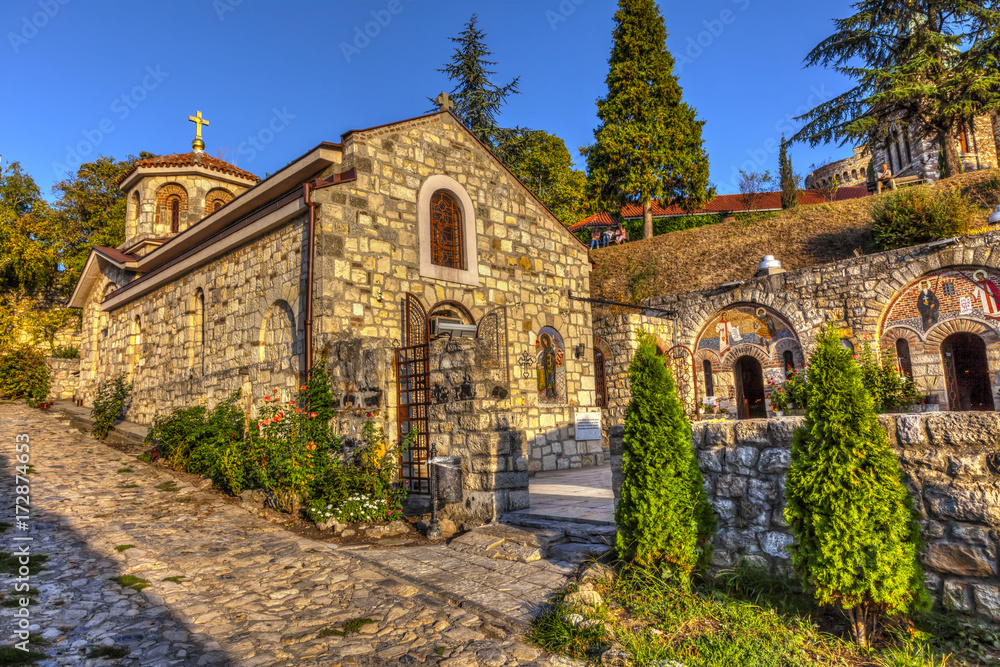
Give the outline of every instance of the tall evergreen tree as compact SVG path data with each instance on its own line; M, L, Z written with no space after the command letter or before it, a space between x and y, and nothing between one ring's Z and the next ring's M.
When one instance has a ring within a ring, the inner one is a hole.
M1000 110L1000 11L995 0L859 0L852 5L855 14L835 21L835 33L816 46L805 59L806 66L826 66L856 81L855 87L806 113L801 119L808 121L791 140L807 142L812 146L833 141L841 143L884 142L893 122L905 127L915 124L935 136L943 152L944 170L951 174L961 173L961 162L956 145L960 124L980 114Z
M703 478L697 463L692 443L692 431L678 394L672 375L656 352L656 346L651 336L644 334L629 369L632 398L626 412L623 459L623 484L615 518L618 528L616 543L618 552L622 557L647 567L667 568L683 580L707 562L708 545L715 528L715 518L703 487Z
M449 39L457 44L450 62L437 71L447 74L448 78L456 83L449 95L454 103L453 112L479 139L491 147L499 159L509 166L516 164L522 152L520 138L525 131L521 128L504 128L499 125L498 117L509 95L518 94L519 76L502 87L491 81L496 72L490 69L496 62L488 59L493 54L485 44L486 34L477 27L478 16L473 14L465 28L458 36Z
M586 153L589 177L603 204L613 207L628 203L642 204L644 238L653 236L652 202L657 199L689 210L703 205L715 195L709 184L709 163L701 139L702 121L697 120L695 109L682 101L682 90L673 71L674 59L665 46L667 33L662 15L654 0L620 0L615 17L614 42L609 61L608 94L597 101L599 125L595 132L595 144L580 150Z
M783 209L790 209L795 207L799 204L798 180L793 169L790 156L788 154L788 146L783 134L782 136L779 154L779 169L778 173L779 187L781 194L781 204Z
M808 370L809 397L804 425L795 431L786 486L786 516L796 540L791 548L793 565L811 587L821 605L838 605L851 622L853 636L860 645L867 646L881 616L899 614L927 601L918 559L919 532L909 492L904 485L898 461L889 445L887 433L878 421L872 397L863 387L861 370L830 325L820 333Z

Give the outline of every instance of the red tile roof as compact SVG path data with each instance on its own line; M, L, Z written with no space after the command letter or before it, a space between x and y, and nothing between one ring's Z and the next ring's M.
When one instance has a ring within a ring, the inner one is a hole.
M120 249L98 246L93 246L94 251L104 255L112 260L123 264L130 261L134 261L139 259L138 255L123 253Z
M241 178L259 182L261 179L255 175L220 159L212 157L203 153L189 152L191 153L167 155L137 161L133 167L118 179L119 184L123 182L139 167L173 167L200 166Z
M718 195L703 208L687 212L675 204L665 208L654 202L652 209L654 217L675 216L712 213L734 213L748 211L741 194L733 195ZM781 209L780 192L767 192L761 194L760 199L754 210L760 211L777 210ZM834 198L834 202L864 197L869 195L866 185L840 188ZM804 205L823 203L828 199L818 190L802 190L800 203ZM621 208L621 215L626 218L637 218L642 216L642 207L638 204L629 204Z
M601 211L590 216L568 227L569 231L574 232L583 228L608 227L617 226L618 224L607 212Z

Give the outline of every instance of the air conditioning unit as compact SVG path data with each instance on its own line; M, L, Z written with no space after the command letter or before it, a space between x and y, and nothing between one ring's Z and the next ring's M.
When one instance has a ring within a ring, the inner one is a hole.
M448 335L452 338L475 338L477 329L476 325L463 324L459 319L438 317L431 320L431 334L436 337Z

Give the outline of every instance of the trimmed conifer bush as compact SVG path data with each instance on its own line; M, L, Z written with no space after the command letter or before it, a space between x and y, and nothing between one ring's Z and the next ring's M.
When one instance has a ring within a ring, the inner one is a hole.
M643 334L629 369L632 399L626 413L623 454L623 485L615 517L618 528L616 543L619 556L644 567L658 568L665 574L676 577L686 585L692 572L704 566L708 558L710 539L715 529L715 518L706 496L692 443L692 431L672 377L650 336Z
M832 327L826 327L817 339L818 345L808 368L810 393L804 425L795 431L786 486L786 518L796 539L791 549L793 566L813 589L820 605L837 605L850 621L853 635L859 645L868 646L882 616L897 615L925 605L929 598L923 586L922 571L917 559L920 544L919 529L909 492L904 485L898 460L890 448L887 434L878 421L872 397L863 387L861 370Z

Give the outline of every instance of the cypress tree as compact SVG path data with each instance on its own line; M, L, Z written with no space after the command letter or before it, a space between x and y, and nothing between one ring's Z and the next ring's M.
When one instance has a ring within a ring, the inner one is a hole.
M783 209L790 209L795 207L799 204L798 193L798 180L795 175L787 148L787 143L783 135L781 141L779 156L779 180L781 203Z
M595 131L595 144L580 150L586 154L589 178L604 204L612 206L633 203L642 204L644 238L653 236L652 200L663 200L665 205L675 203L688 210L702 206L714 196L714 189L709 187L709 161L703 147L701 133L703 122L696 119L695 109L682 101L682 90L673 72L674 60L665 45L666 31L663 18L654 0L620 0L615 17L614 42L609 61L608 94L597 102L600 125Z
M629 369L632 399L626 413L623 455L623 485L615 517L618 528L616 543L619 556L643 566L661 568L687 583L690 573L707 563L708 544L715 528L715 517L703 488L703 477L698 467L692 443L692 432L670 371L656 354L655 342L648 334L644 334Z
M841 346L838 334L830 325L817 337L818 347L808 366L810 393L804 425L795 431L786 486L786 516L796 540L791 548L793 565L812 588L820 605L837 605L849 619L855 641L866 647L882 616L900 614L927 601L917 557L920 546L919 531L911 499L886 433L878 421L873 400L862 384L861 370L848 350Z

